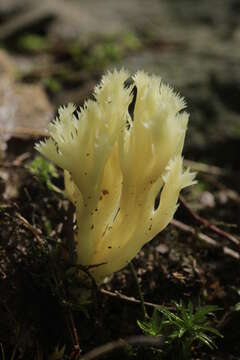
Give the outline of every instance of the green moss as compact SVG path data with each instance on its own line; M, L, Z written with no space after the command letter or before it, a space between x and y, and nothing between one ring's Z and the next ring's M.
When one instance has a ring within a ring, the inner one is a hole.
M46 88L48 90L52 93L55 93L61 90L62 87L61 82L54 77L48 77L43 80L43 84Z
M35 34L28 34L21 36L18 40L17 44L19 48L28 52L37 52L45 50L48 48L47 41L45 37Z
M139 37L133 32L127 32L122 35L122 43L125 49L133 50L137 50L141 48L142 47L142 43Z
M114 62L120 61L123 55L123 52L121 48L118 44L111 42L107 42L102 44L97 44L90 50L90 54L84 58L84 65L88 68L93 68L97 66L98 68L102 68L106 66L111 63L116 63Z
M112 64L121 61L128 51L138 50L142 45L140 38L133 32L125 32L116 37L106 37L97 41L90 46L84 47L78 42L74 42L69 45L69 52L73 59L76 64L85 68L89 70L98 69L102 70L110 64Z
M45 184L50 190L53 190L57 192L61 192L61 190L56 187L52 182L52 178L58 178L59 176L55 166L51 163L46 160L42 157L40 156L36 156L34 160L29 164L26 167L32 175L35 175L39 179L41 183Z

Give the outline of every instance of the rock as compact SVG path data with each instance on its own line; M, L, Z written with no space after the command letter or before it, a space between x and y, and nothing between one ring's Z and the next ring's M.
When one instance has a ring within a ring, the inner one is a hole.
M200 202L203 208L207 208L206 207L210 208L214 208L216 206L215 199L213 194L207 191L203 191L205 192L202 192L200 198Z
M16 78L17 70L13 60L10 57L5 51L0 49L0 76L6 76L10 79L13 80Z
M1 50L0 57L0 133L1 147L4 151L6 147L6 142L11 136L22 137L31 137L42 133L43 134L49 122L53 116L53 109L47 98L47 97L41 86L37 85L23 84L17 82L15 78L16 68L11 58Z
M19 125L25 132L24 137L33 135L39 133L44 133L48 124L53 118L53 109L49 102L45 93L42 87L38 85L22 84L15 84L15 90L16 111L15 118L15 125ZM19 132L18 136L22 136Z
M160 244L156 247L156 251L163 255L167 254L169 251L169 247L165 244Z

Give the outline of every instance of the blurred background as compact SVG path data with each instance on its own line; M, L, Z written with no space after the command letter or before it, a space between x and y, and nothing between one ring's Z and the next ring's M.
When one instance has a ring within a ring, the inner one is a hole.
M76 0L0 0L0 125L2 149L6 148L6 142L12 135L21 137L44 132L47 124L55 113L57 106L71 102L81 105L91 92L95 83L107 69L124 67L133 72L139 69L159 75L167 82L176 88L186 99L191 116L185 151L185 156L193 160L206 162L232 169L239 169L239 161L238 154L240 138L240 0L203 0L198 2L191 0L90 0L86 1Z

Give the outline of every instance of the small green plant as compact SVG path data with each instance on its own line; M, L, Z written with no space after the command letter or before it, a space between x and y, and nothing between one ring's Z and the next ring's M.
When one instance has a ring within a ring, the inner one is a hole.
M223 337L218 330L211 326L210 317L214 317L214 312L221 309L218 307L213 305L203 306L198 305L195 309L192 303L190 301L187 306L181 302L179 303L175 303L176 311L173 312L163 306L159 306L159 308L155 309L150 320L141 321L137 321L138 325L145 334L153 336L163 336L165 340L164 344L169 352L173 352L177 351L180 355L182 359L187 359L191 358L191 352L192 346L198 347L202 345L205 345L211 349L216 348L214 337Z
M61 90L62 86L61 82L55 77L50 77L52 76L48 77L43 80L43 84L46 88L48 90L53 94L56 93Z
M44 159L44 158L40 156L36 156L32 162L26 166L26 167L32 175L33 175L37 176L42 184L47 185L48 189L53 190L57 192L61 192L61 190L52 183L52 178L58 178L59 176L55 166L51 163Z
M139 37L133 32L125 32L127 33L123 33L121 37L122 46L123 46L125 50L138 50L142 47L142 43Z
M35 34L27 34L22 36L21 36L18 41L18 46L22 49L28 52L33 52L31 53L43 51L47 49L47 42L45 37Z
M115 62L120 61L123 56L123 49L116 42L109 40L105 40L105 42L96 44L91 49L88 55L88 56L85 57L83 62L85 66L89 69L95 68L97 66L101 68L103 68L112 63L117 63Z
M98 69L105 69L108 65L116 63L122 60L125 55L132 51L138 50L142 47L142 43L139 37L133 32L124 32L117 37L109 36L97 41L89 46L83 46L78 42L72 42L69 46L69 52L75 63L89 70Z

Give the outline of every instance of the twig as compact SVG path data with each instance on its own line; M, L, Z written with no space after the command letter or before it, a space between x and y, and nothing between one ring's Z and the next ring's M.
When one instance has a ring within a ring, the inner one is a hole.
M25 152L27 153L24 153L17 157L16 158L13 162L9 163L11 162L6 162L2 164L1 165L2 168L7 168L22 167L22 163L29 158L30 158L31 154L29 152Z
M139 300L133 297L129 297L116 291L114 292L109 291L104 289L100 289L100 292L105 295L125 301L136 304L141 304L141 300ZM144 305L152 308L158 308L159 306L160 305L156 304L144 301Z
M43 130L31 128L21 127L14 127L14 129L10 129L2 127L0 127L0 135L3 134L8 134L18 136L29 136L38 138L41 137L45 137L49 136L47 130Z
M2 343L0 343L1 353L2 360L5 360L5 354Z
M70 324L71 330L72 328L72 332L74 343L74 350L71 355L70 358L71 359L73 359L80 355L81 351L80 345L79 343L78 334L76 328L75 322L73 317L72 312L70 308L68 308L68 313Z
M43 247L44 243L40 235L42 234L41 230L35 227L29 223L27 219L25 219L22 215L17 212L14 214L18 221L28 230L32 232L32 233ZM5 216L12 219L13 217L14 216L7 214L9 213L4 212L4 216Z
M40 236L42 232L41 231L41 230L35 227L28 222L21 214L17 213L15 215L17 218L22 224L26 229L30 230L42 246L44 243L41 237Z
M210 237L206 235L201 232L196 231L194 228L181 222L177 220L173 219L171 222L171 224L175 227L176 227L185 232L190 233L196 235L199 239L203 241L209 245L219 248L222 248L224 254L227 255L228 255L238 260L240 259L240 254L226 246L221 246L217 241Z
M185 165L191 167L191 169L192 169L199 172L207 173L213 175L218 175L216 176L222 175L226 175L227 173L227 171L226 170L216 166L204 163L192 161L193 160L186 160L185 158L184 163Z
M221 229L217 226L213 224L212 224L206 219L197 214L194 210L191 209L182 196L179 197L180 202L183 206L188 212L192 217L194 219L201 224L210 229L214 232L221 236L222 236L234 243L239 247L240 247L240 242L236 237Z
M0 276L3 281L7 276L5 272L0 268Z
M17 157L16 158L13 162L13 165L16 166L20 166L23 162L31 157L31 153L27 152L26 152L22 154Z
M134 278L137 288L138 294L139 296L142 309L144 318L147 319L149 318L144 302L143 294L142 293L137 276L137 274L135 268L132 261L131 263L130 261L130 269Z
M119 339L115 341L109 342L105 344L95 348L79 358L79 360L91 360L117 349L131 345L139 345L143 346L146 345L150 345L160 347L164 342L164 338L162 337L158 337L139 335L141 336L135 336L129 337L125 339Z

